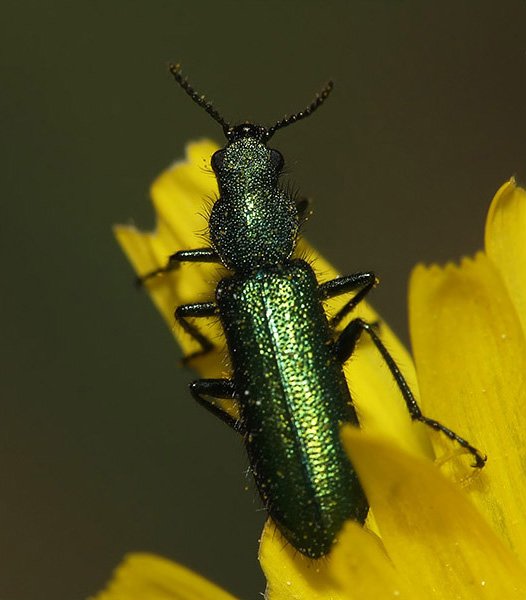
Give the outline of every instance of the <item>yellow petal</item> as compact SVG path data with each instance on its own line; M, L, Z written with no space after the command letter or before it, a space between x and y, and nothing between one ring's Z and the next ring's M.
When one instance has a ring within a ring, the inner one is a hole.
M151 194L155 210L158 217L177 240L179 247L186 248L201 247L205 245L202 235L207 231L207 215L211 205L218 195L217 181L210 167L210 157L219 147L208 139L188 144L186 151L186 160L176 163L161 173L151 186Z
M279 531L269 519L264 528L260 546L259 559L267 580L266 600L346 600L339 586L332 578L329 572L327 559L313 560L302 555L289 544L284 539Z
M329 558L329 572L340 585L344 592L344 597L348 600L371 600L393 598L404 600L423 600L418 590L409 584L396 570L386 553L381 541L374 535L356 523L349 521L339 536L339 540Z
M373 508L382 536L382 541L395 568L416 590L420 590L420 598L451 599L451 598L508 600L524 598L526 593L526 573L515 557L493 532L471 503L456 485L447 480L431 462L406 453L386 440L376 438L347 426L341 435Z
M105 590L91 600L235 600L234 596L186 568L161 557L149 554L129 554L115 572L113 579Z
M526 512L523 507L526 494L526 479L524 471L524 449L526 445L524 418L526 411L526 346L518 318L500 277L492 262L480 252L475 258L462 260L461 266L447 265L444 269L417 267L413 273L410 286L410 327L424 410L456 431L488 455L486 467L467 482L465 488L481 512L518 556L526 556ZM459 473L466 474L456 462L452 461Z
M264 528L260 549L260 561L267 579L267 600L374 600L384 598L399 598L403 600L421 600L408 583L396 572L379 539L372 533L363 529L359 524L352 522L347 523L330 555L319 560L311 560L301 555L288 544L273 523L269 520Z
M521 321L523 331L526 332L526 191L517 186L513 178L499 189L491 204L486 222L485 239L485 246L487 254L497 267L507 287L510 296Z
M217 195L217 183L210 169L210 156L219 147L212 142L206 140L189 144L185 161L177 162L159 176L152 185L151 192L157 218L155 231L143 233L132 226L117 225L114 230L117 239L133 266L137 274L142 275L165 266L170 255L180 250L207 246L202 234L207 230L206 214L208 206ZM177 306L187 303L212 300L215 283L224 275L224 269L216 264L193 263L184 265L168 274L151 279L145 285L153 301L167 323L186 355L200 349L192 337L175 324L174 311ZM228 369L228 363L224 349L224 340L217 319L209 319L203 327L206 334L216 345L216 351L193 361L192 366L207 377L223 377Z

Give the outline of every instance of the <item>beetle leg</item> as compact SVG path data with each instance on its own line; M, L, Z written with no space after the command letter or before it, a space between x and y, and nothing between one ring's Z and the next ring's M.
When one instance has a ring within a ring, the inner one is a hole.
M235 418L225 410L211 400L205 397L207 396L218 399L226 399L237 400L238 398L233 381L228 379L201 379L190 383L190 391L195 400L202 406L208 410L236 431L243 434L245 430L241 421Z
M142 286L144 282L161 274L165 274L177 269L180 265L181 262L219 262L220 260L214 248L200 248L196 249L179 251L169 256L168 259L167 264L163 267L158 268L136 278L136 284L138 287Z
M203 356L213 350L214 344L203 334L199 331L198 327L188 320L188 317L211 317L218 314L218 306L213 302L207 302L203 303L187 304L177 307L175 313L175 317L177 321L182 327L202 348L184 357L182 362L185 364L191 360L199 356Z
M319 285L319 292L322 300L357 290L357 292L330 320L331 325L334 327L350 312L354 309L357 304L364 298L375 285L377 281L375 274L371 272L361 272L330 280Z
M407 382L395 361L377 334L373 325L359 318L353 320L345 327L335 344L335 351L338 358L343 364L351 355L362 332L367 333L381 355L393 377L400 391L412 420L421 422L431 428L442 433L468 451L474 458L474 467L483 468L487 458L466 440L436 420L426 417L422 412Z

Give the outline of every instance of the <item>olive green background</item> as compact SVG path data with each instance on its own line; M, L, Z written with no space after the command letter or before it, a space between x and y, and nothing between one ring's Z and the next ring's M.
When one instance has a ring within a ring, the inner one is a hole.
M131 220L149 227L154 223L148 200L148 184L162 168L183 154L186 141L208 135L221 141L221 129L174 85L165 68L168 60L181 60L193 83L232 121L251 119L268 124L304 106L329 77L337 82L333 96L313 118L277 134L273 142L285 155L291 180L316 203L306 234L343 273L374 268L382 281L371 299L405 339L407 277L416 261L444 261L480 249L485 211L495 190L512 175L526 180L526 3L510 1L210 2L96 0L91 2L2 2L2 82L0 106L2 150L1 293L0 544L0 598L7 600L76 600L98 591L126 551L154 551L192 567L243 598L257 598L264 586L257 562L257 542L264 516L247 472L241 439L191 401L185 385L193 374L178 367L179 350L146 296L133 289L131 270L112 237L111 224Z

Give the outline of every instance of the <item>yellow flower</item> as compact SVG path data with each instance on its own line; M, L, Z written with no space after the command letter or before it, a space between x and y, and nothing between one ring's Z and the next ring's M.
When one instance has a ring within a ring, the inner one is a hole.
M444 438L411 421L390 374L372 344L362 339L355 356L345 370L361 422L361 431L347 426L342 433L347 451L358 472L372 509L365 528L349 521L329 557L313 562L286 545L272 523L267 522L260 547L260 562L268 580L267 599L361 599L404 598L514 599L526 597L526 569L522 563L526 541L526 514L521 505L526 492L525 457L521 416L525 414L526 314L526 192L510 181L495 196L488 216L485 252L446 268L417 266L410 285L410 321L418 384L411 358L383 322L380 336L403 371L426 414L440 420L489 454L485 470L475 473L466 458ZM152 195L159 223L155 233L142 233L132 227L117 226L116 235L139 275L163 266L168 256L178 250L203 246L202 235L206 228L204 199L217 196L216 181L209 169L209 159L216 146L206 141L189 145L187 161L168 168L153 184ZM114 580L96 600L226 600L233 597L183 567L157 556L136 554L128 557L116 572ZM197 348L191 338L174 325L173 310L178 305L212 296L214 283L223 275L219 267L196 262L146 282L149 293L186 354ZM220 326L212 322L209 332L219 345L213 355L197 358L191 366L207 377L227 376ZM335 277L334 269L302 241L297 253L310 257L321 281ZM354 312L371 322L379 318L364 302ZM343 300L332 302L328 310L335 310Z

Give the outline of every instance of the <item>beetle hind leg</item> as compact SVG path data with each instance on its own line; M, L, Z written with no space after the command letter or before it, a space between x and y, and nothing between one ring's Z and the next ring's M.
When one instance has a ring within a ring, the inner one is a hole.
M363 331L367 333L385 362L398 387L407 407L411 419L422 423L434 430L442 433L447 437L458 444L472 455L474 459L473 467L482 468L488 458L466 440L439 422L424 415L421 410L405 378L391 355L375 331L375 326L362 319L358 318L351 321L344 329L335 343L334 349L337 357L343 364L352 354L359 338Z

